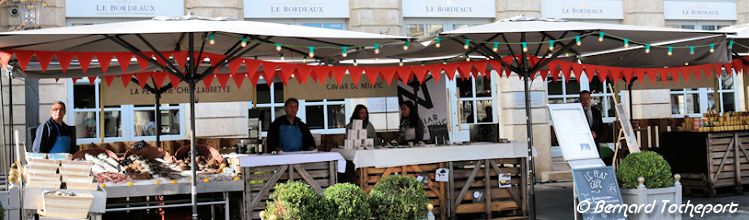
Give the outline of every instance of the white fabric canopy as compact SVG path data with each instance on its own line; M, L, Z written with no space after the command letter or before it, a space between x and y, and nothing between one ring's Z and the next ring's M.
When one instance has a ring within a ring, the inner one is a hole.
M741 54L745 54L749 53L749 24L741 24L739 25L735 25L720 29L720 31L729 32L734 32L734 35L729 35L729 39L734 40L735 43L732 49L735 52Z

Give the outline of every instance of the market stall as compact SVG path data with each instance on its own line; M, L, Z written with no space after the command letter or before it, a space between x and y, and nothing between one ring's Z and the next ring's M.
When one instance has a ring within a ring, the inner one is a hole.
M332 151L341 153L348 160L353 161L359 178L358 184L368 192L381 177L397 174L402 175L413 176L425 183L425 191L435 208L433 211L444 219L448 216L453 217L459 214L478 213L485 213L491 217L494 213L509 216L527 216L527 209L525 205L527 186L523 170L525 162L525 143L514 142L510 143L475 143L464 145L446 145L442 146L428 145L412 147L401 146L390 148L385 147L377 149L363 150L348 150L336 147Z
M346 162L340 154L332 152L301 152L297 153L285 153L277 155L248 155L239 157L243 177L245 181L244 189L244 210L243 219L260 219L259 213L266 209L266 202L273 188L277 183L281 183L292 180L300 180L310 185L316 193L321 193L325 187L332 185L337 183L337 172L345 172Z

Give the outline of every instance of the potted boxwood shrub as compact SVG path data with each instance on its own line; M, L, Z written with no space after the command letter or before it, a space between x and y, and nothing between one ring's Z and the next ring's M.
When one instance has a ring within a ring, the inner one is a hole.
M354 219L369 220L372 216L368 195L365 193L356 185L348 183L338 183L326 188L323 194L324 199L328 201L333 206L331 211L334 219L337 220L356 220Z
M379 180L370 193L370 197L372 204L372 208L374 216L379 219L385 219L389 220L396 219L400 220L411 219L420 219L426 217L428 199L423 189L423 184L412 177L396 175L392 175Z
M331 211L331 205L320 195L313 191L311 187L305 183L296 181L289 181L291 182L278 184L274 187L275 191L270 195L266 209L261 215L261 219L280 220L305 220L332 219Z
M652 151L629 154L621 163L616 172L617 178L621 188L621 193L625 204L643 204L647 205L655 203L655 207L652 212L648 213L642 212L629 214L628 219L681 219L681 213L660 212L663 210L664 200L668 200L667 205L675 204L681 206L682 198L682 190L679 181L679 175L672 175L670 166L662 156Z

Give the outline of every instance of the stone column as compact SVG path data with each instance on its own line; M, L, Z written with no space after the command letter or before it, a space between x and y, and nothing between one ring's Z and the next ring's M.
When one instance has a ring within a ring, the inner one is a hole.
M350 17L348 25L349 30L392 35L403 35L402 30L403 23L402 6L401 0L380 0L376 1L368 0L349 0L350 10Z
M540 0L526 0L522 1L502 0L496 0L496 20L500 20L506 18L522 15L530 17L541 17L541 11Z
M185 14L190 11L194 16L217 17L233 17L242 20L244 19L243 8L243 0L185 0Z
M657 26L665 26L664 9L664 5L663 0L626 0L623 1L624 13L624 19L622 23L632 25Z
M742 24L749 23L749 0L736 0L737 18L737 24Z

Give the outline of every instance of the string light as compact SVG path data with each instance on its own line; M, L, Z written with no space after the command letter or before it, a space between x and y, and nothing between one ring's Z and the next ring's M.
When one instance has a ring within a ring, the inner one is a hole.
M555 41L553 40L549 40L549 51L552 51L554 48Z
M601 42L603 41L605 34L604 32L599 32L599 36L598 41Z
M353 59L353 66L358 66L358 63L356 59Z
M400 60L399 58L399 66L403 66L404 65L402 57Z
M624 44L624 48L629 48L629 39L626 38L623 40Z
M651 45L650 44L646 44L645 47L645 53L648 53L649 54L651 49Z
M500 42L494 42L492 47L492 51L495 52L497 52L499 48Z
M282 44L280 43L276 43L274 44L275 46L276 51L279 51L280 52L282 48Z
M380 45L379 43L375 43L374 46L374 52L375 54L379 54L380 52Z
M712 53L715 51L715 44L711 44L709 45L710 47L709 52Z
M465 39L464 48L466 50L468 50L470 45L470 41L472 40L468 39Z
M575 37L576 44L577 46L581 46L582 45L581 38L579 35Z
M465 59L467 62L470 61L470 58L467 53L465 56Z
M348 49L348 47L347 46L343 46L342 48L341 46L342 53L342 57L347 57Z
M285 59L285 57L283 53L280 53L280 60L284 61Z
M315 54L315 47L311 46L309 48L309 52L308 56L311 58L314 58Z
M211 33L209 36L209 43L210 45L214 45L215 43L215 34Z
M407 50L409 49L409 45L411 43L407 40L404 40L403 43L403 50Z
M521 42L523 52L528 52L528 43L526 42Z
M732 40L730 40L728 46L729 49L732 49L734 44L734 41Z
M447 64L447 62L448 61L444 60L442 62L443 65Z
M306 54L303 58L303 63L307 63L307 57Z
M689 54L692 55L696 54L695 53L695 46L691 46L689 47L690 51Z
M441 40L438 36L435 40L435 46L436 48L440 48L441 44Z
M668 56L672 56L673 54L673 48L672 46L668 46L667 56L668 54Z
M244 48L245 47L247 46L249 39L248 37L242 37L241 40L240 46Z

